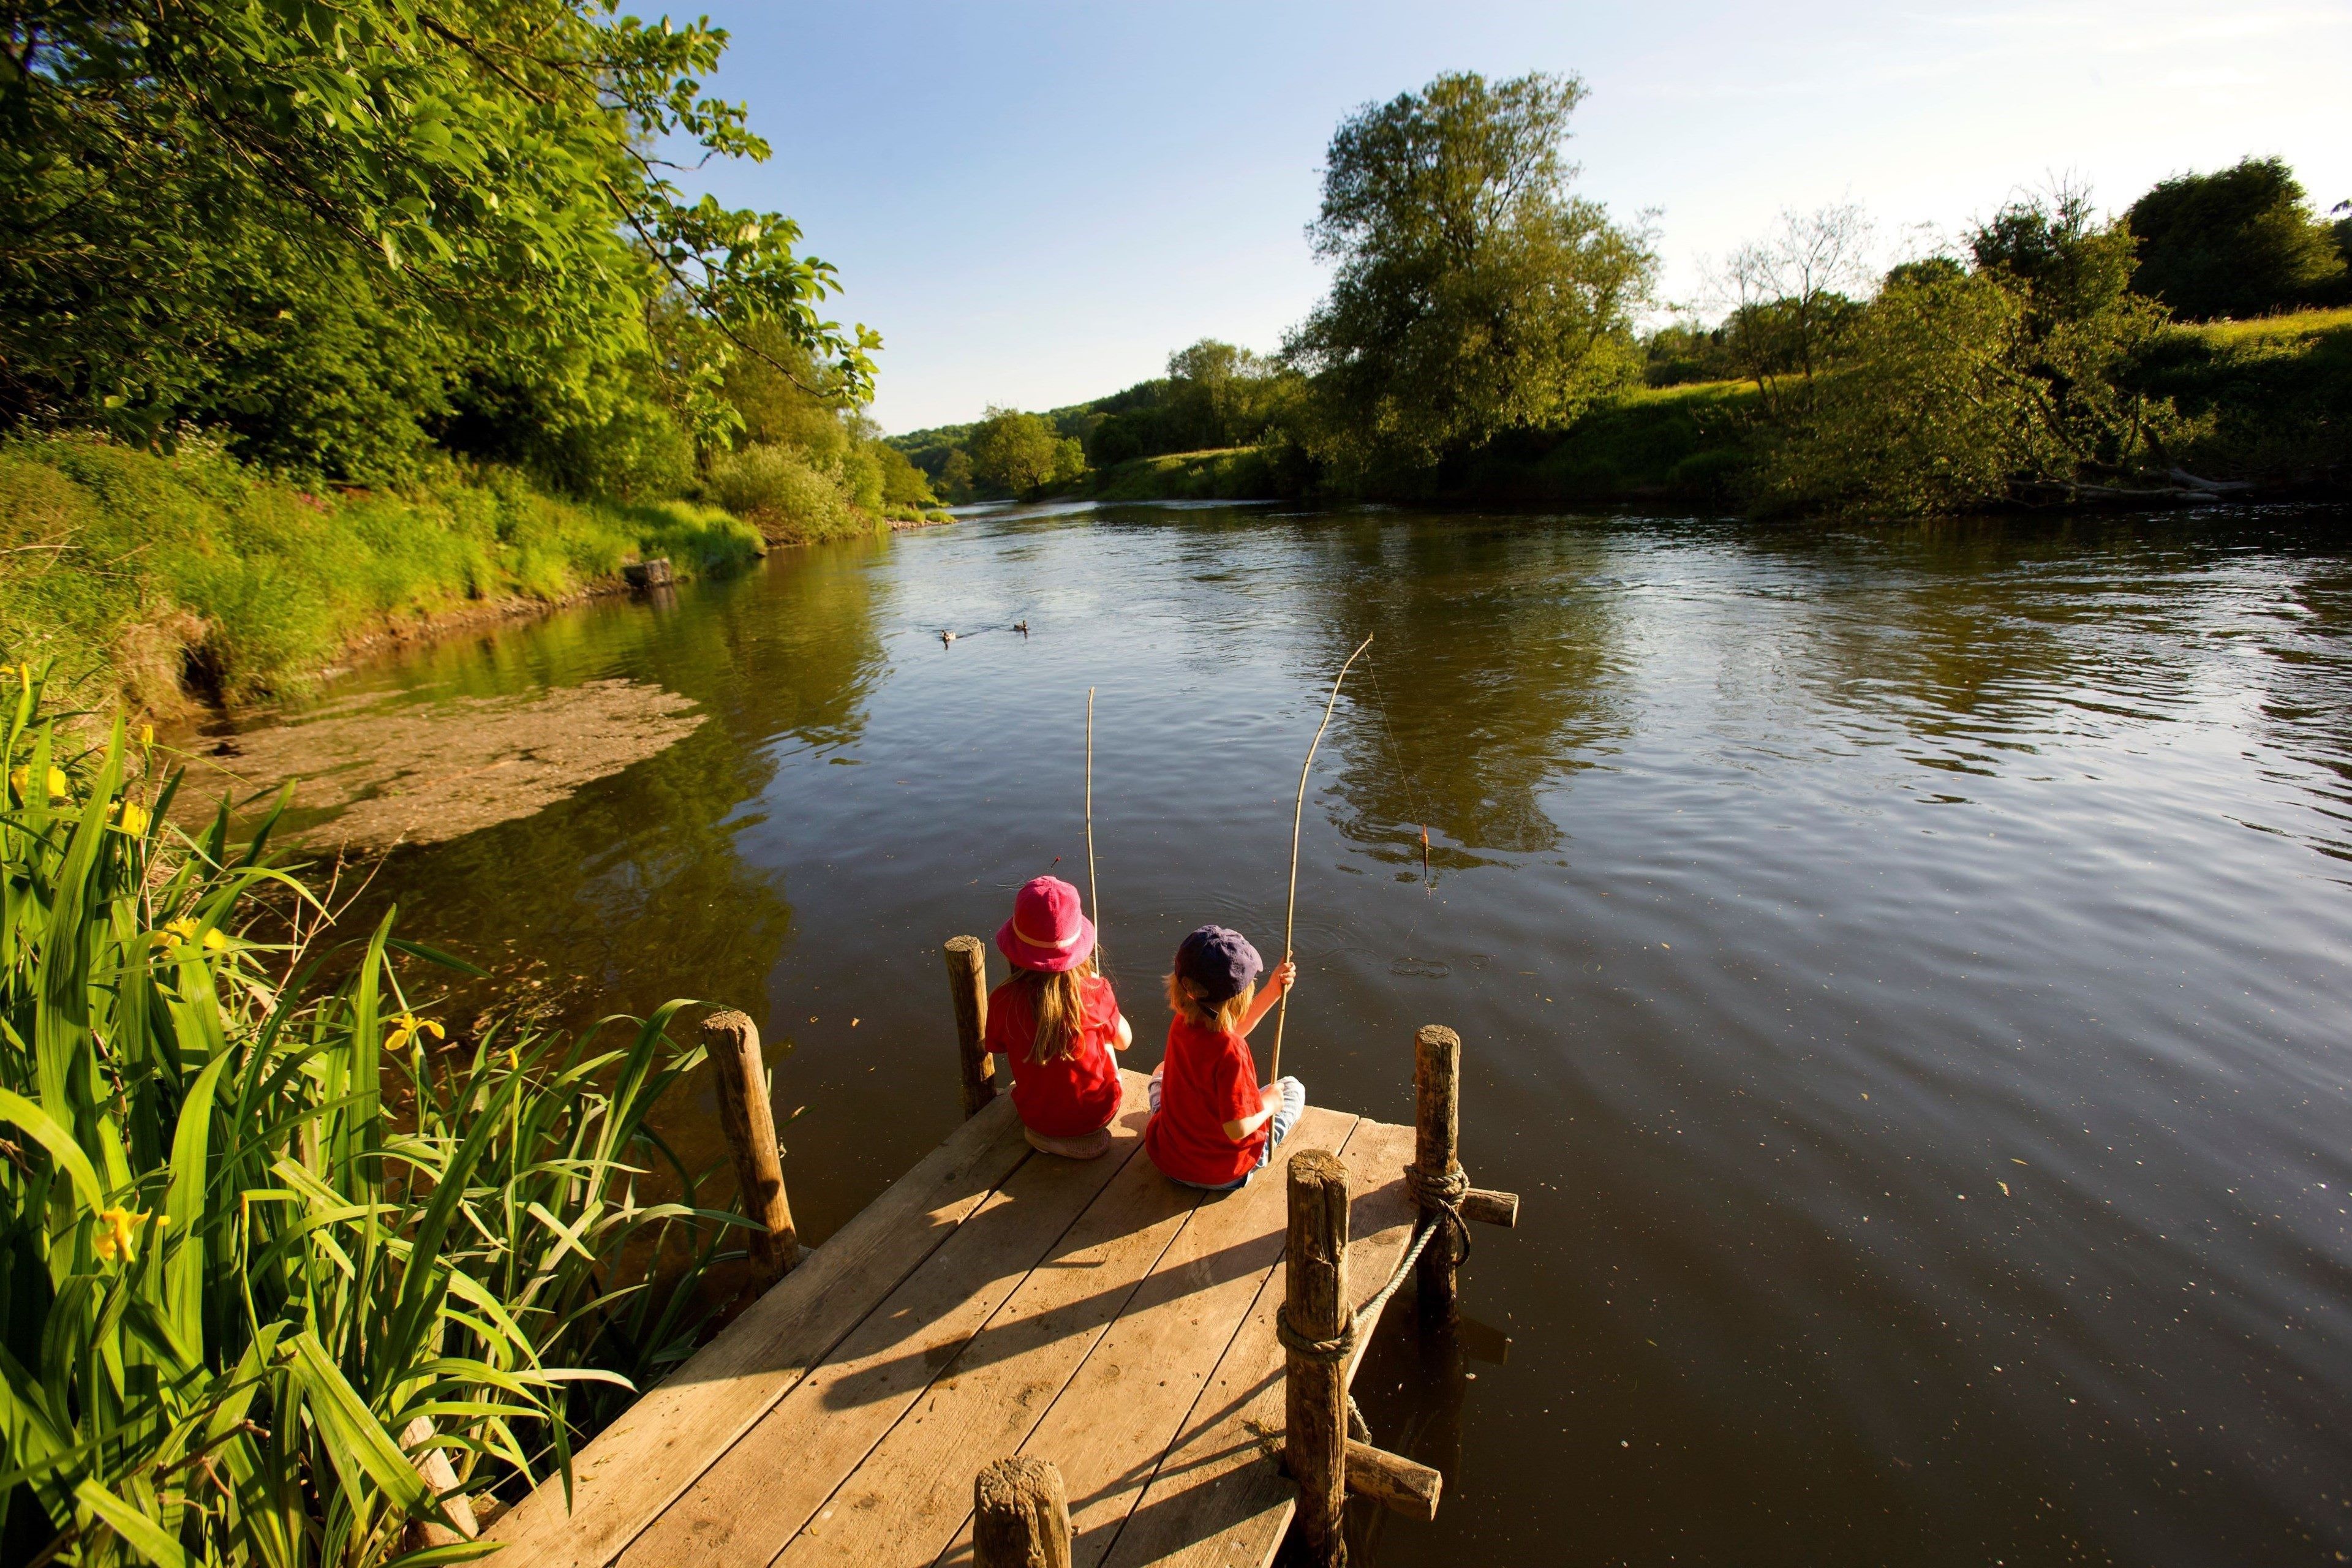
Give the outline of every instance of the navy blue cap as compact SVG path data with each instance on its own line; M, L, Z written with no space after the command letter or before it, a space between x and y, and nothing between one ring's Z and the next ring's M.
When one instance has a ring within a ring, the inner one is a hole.
M1220 1005L1253 984L1264 971L1263 959L1252 944L1237 931L1211 923L1195 930L1181 942L1176 956L1176 972L1180 978L1199 986L1207 1002Z

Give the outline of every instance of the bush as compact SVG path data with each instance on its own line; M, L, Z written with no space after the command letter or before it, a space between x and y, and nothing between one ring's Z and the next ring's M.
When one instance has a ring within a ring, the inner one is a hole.
M814 467L801 448L765 443L724 455L712 461L705 486L716 502L757 525L765 537L781 542L802 542L845 537L872 530L873 523L855 510L836 473Z

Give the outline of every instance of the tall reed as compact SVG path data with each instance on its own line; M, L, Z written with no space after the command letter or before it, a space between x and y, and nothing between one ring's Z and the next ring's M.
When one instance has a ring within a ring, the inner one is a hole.
M644 1021L611 1018L572 1041L494 1027L461 1054L405 1001L401 973L448 958L393 935L393 919L338 951L318 898L268 856L271 815L244 845L232 844L228 805L194 838L167 826L171 793L143 736L79 752L42 701L42 671L7 671L0 887L0 1558L28 1563L256 1563L276 1568L459 1562L489 1549L477 1542L404 1552L414 1521L451 1521L417 1465L426 1449L444 1449L464 1493L520 1490L570 1466L571 1443L690 1349L699 1325L696 1283L739 1217L697 1206L698 1183L646 1125L647 1111L702 1056L667 1038L675 1002ZM674 1201L640 1201L637 1184L656 1168Z

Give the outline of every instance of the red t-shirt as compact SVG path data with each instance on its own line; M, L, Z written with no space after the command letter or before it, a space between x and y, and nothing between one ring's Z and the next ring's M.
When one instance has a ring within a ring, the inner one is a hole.
M1110 1041L1116 1040L1119 1009L1108 980L1097 974L1083 982L1083 1016L1075 1047L1066 1055L1044 1063L1032 1059L1036 1024L1030 996L1018 981L1007 981L990 994L984 1041L987 1049L1008 1058L1013 1076L1013 1100L1024 1124L1044 1137L1076 1138L1106 1127L1116 1116L1124 1094Z
M1223 1124L1258 1116L1265 1108L1248 1043L1241 1035L1196 1025L1180 1017L1171 1021L1162 1066L1160 1106L1146 1126L1145 1149L1158 1168L1171 1177L1202 1185L1221 1186L1240 1180L1255 1169L1260 1149L1269 1136L1270 1121L1247 1133L1238 1143L1227 1137Z

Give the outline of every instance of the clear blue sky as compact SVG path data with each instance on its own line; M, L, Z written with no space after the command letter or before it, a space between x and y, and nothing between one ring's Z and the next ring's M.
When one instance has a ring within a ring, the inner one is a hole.
M1160 372L1169 351L1211 334L1270 351L1324 287L1301 231L1315 211L1321 153L1342 115L1451 69L1576 71L1591 89L1570 145L1582 190L1626 218L1656 207L1667 300L1697 299L1702 262L1767 227L1779 209L1852 198L1866 205L1891 242L1907 224L1949 231L2053 174L2076 174L2117 209L2168 173L2222 166L2249 153L2286 156L2323 209L2352 195L2352 4L2232 3L1931 5L1286 4L722 4L711 9L735 43L713 87L747 103L777 157L703 176L725 200L790 213L847 285L834 310L886 335L877 418L892 432L971 419L989 402L1041 409L1097 395Z

